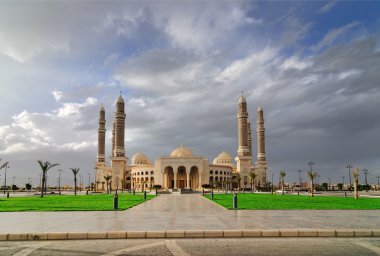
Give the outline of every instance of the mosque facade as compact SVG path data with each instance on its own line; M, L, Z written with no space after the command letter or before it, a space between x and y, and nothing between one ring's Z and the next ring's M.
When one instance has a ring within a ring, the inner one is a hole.
M265 134L263 109L260 105L257 111L257 142L257 159L253 157L253 148L254 142L245 98L242 94L238 102L237 120L238 130L238 142L237 155L234 160L229 153L223 151L210 163L207 158L194 154L192 150L182 145L174 150L167 156L163 156L152 162L144 153L137 153L132 156L130 164L128 164L128 158L125 153L125 103L121 94L117 100L112 132L112 153L110 157L110 166L106 163L105 153L106 123L104 106L101 106L99 114L98 143L98 153L96 165L96 187L97 191L103 191L107 188L106 183L107 181L112 189L134 189L138 191L149 189L156 185L161 185L162 189L167 190L189 189L194 190L201 190L203 183L230 189L234 187L249 188L251 182L249 172L257 174L254 180L255 186L265 185L266 181L267 162L265 151Z

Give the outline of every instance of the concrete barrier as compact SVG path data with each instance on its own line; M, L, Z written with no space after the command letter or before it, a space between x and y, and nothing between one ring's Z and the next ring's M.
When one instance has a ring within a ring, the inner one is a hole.
M95 239L135 239L150 238L154 239L177 238L247 238L259 238L263 237L267 238L274 237L380 237L380 229L370 230L372 229L322 229L318 230L312 229L304 229L300 230L294 229L286 229L284 230L175 230L141 231L121 231L99 232L63 232L41 233L7 233L0 234L0 241L12 241L35 240L72 240Z

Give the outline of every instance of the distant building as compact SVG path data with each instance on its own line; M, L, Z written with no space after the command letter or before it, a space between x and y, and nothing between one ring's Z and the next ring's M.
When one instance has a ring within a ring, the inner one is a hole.
M125 154L124 138L125 128L124 98L120 95L116 103L116 110L113 124L112 137L112 145L111 166L108 166L105 161L105 137L106 131L105 108L101 105L99 116L98 143L98 155L96 165L96 186L97 190L106 190L106 185L105 176L112 176L111 180L111 185L112 189L132 189L141 190L149 188L156 184L161 185L163 189L190 189L197 190L201 189L202 184L211 184L230 188L233 186L237 187L237 177L240 176L240 188L250 188L250 183L249 172L255 172L257 176L255 180L255 186L265 185L266 181L266 176L267 164L265 150L265 136L263 108L259 106L257 113L257 158L255 163L253 163L253 152L252 147L253 143L251 127L248 114L246 100L243 95L239 98L237 115L238 123L238 143L237 156L235 157L236 165L229 153L223 151L210 163L207 159L202 156L194 155L192 151L182 145L174 150L167 156L159 157L153 164L147 156L142 153L137 153L132 157L130 166L128 163L128 158Z

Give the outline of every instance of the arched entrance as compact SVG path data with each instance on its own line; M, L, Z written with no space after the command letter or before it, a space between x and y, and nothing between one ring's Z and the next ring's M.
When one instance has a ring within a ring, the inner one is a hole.
M178 166L177 175L178 189L185 188L187 187L187 181L186 168L184 166L180 166L179 168Z
M174 172L172 167L170 166L166 166L164 170L164 187L168 189L170 189L174 188Z
M200 187L199 180L199 174L198 167L196 166L192 166L190 170L190 186L188 186L192 189L196 189Z

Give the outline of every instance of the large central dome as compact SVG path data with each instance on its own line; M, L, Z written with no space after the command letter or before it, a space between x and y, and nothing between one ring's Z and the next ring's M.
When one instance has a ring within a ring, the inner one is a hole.
M172 157L193 157L193 154L191 150L187 148L183 147L182 143L181 146L178 148L172 151L170 155Z

